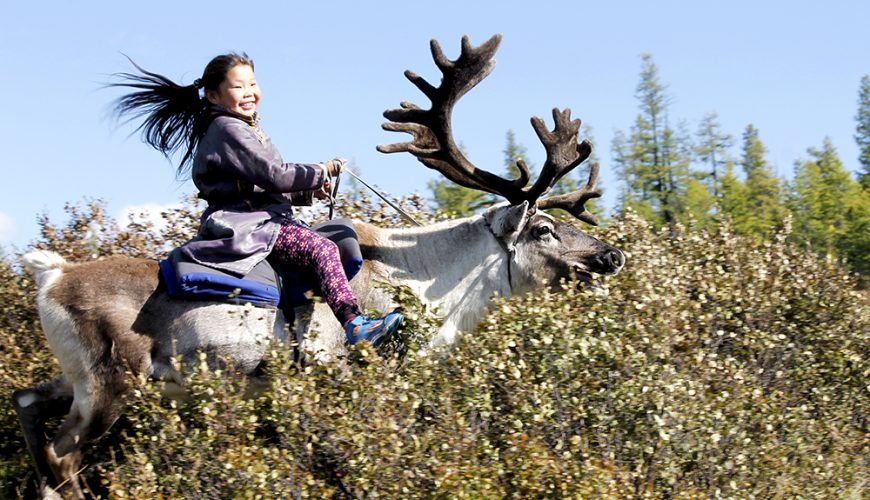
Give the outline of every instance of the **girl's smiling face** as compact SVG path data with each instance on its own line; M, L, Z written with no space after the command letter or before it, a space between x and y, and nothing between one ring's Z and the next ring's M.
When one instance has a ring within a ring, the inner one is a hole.
M232 111L245 116L253 116L258 106L261 97L261 93L252 67L245 64L239 64L230 69L216 91L209 90L205 92L207 98L211 103L220 105Z

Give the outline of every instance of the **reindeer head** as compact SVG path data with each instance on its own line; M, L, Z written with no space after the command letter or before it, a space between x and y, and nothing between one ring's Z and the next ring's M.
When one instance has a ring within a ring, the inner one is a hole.
M401 108L384 111L384 115L389 121L382 126L385 130L409 133L414 137L412 141L378 146L378 150L384 153L409 152L427 167L435 170L459 185L495 194L506 199L507 203L490 208L483 216L491 231L510 255L516 271L511 273L512 287L517 291L543 285L556 286L562 278L576 278L579 282L592 283L592 274L615 274L623 265L626 259L621 251L596 239L573 226L545 214L543 209L562 208L587 224L598 225L598 219L585 208L585 202L602 194L596 187L599 165L591 165L589 179L583 188L563 195L541 198L560 179L588 158L593 147L588 140L579 141L580 120L571 120L569 109L553 109L554 129L549 131L543 119L533 116L531 123L546 151L547 157L537 180L529 187L530 175L528 165L522 160L518 160L519 178L508 179L476 167L464 155L453 139L451 121L453 107L459 99L487 76L495 66L494 56L502 37L497 34L479 47L472 47L467 36L463 37L460 56L455 60L447 59L436 39L431 41L433 59L443 75L441 85L436 88L411 70L405 72L406 77L431 100L432 108L424 110L410 102L401 102Z
M625 257L621 251L580 230L571 224L559 220L524 203L517 205L497 205L485 211L483 217L491 231L511 255L513 268L511 275L511 285L514 292L521 293L542 287L558 290L564 280L576 281L579 286L589 286L599 290L601 283L593 278L595 274L608 275L617 273L624 265Z

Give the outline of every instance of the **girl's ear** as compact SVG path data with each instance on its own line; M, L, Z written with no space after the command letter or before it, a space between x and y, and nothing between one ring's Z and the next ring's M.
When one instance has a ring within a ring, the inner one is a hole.
M206 99L213 104L219 104L218 91L212 90L205 90L204 94L205 94Z

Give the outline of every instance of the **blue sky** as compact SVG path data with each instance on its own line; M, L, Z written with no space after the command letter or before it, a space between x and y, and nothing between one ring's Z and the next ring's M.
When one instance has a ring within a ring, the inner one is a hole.
M105 200L113 216L133 207L170 205L194 190L192 184L175 180L174 166L131 134L132 127L113 124L109 112L116 91L101 88L111 73L130 70L125 53L142 66L186 84L194 81L212 56L231 50L246 52L254 58L264 97L260 107L264 125L287 161L314 162L340 155L354 160L366 180L393 194L428 193L426 183L437 176L408 155L382 155L374 147L406 136L382 131L382 111L408 99L426 106L426 100L401 74L410 68L437 84L440 76L431 59L427 42L438 38L449 57L456 58L463 33L477 46L495 33L504 34L494 73L458 103L454 116L455 134L478 166L501 172L506 132L512 129L533 163L540 166L544 153L528 121L533 114L549 118L552 107L568 107L590 127L602 165L606 205L613 206L618 188L610 163L610 142L615 131L629 129L638 111L635 95L642 53L652 54L671 97L670 118L694 131L705 113L717 112L723 128L738 139L747 124L755 125L780 176L790 176L795 162L829 136L849 169L858 170L854 133L859 79L870 72L870 2L743 1L485 2L454 1L290 2L191 2L154 0L147 2L3 1L0 29L0 95L8 113L0 125L3 181L0 185L0 243L9 251L22 250L37 237L36 217L43 212L62 220L64 203L96 198Z

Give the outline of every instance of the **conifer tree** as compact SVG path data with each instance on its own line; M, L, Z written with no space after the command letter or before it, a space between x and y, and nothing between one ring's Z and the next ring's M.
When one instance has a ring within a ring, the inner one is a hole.
M717 201L704 184L699 179L688 179L683 202L685 214L682 217L690 216L693 221L701 227L707 227L712 221L712 211Z
M745 177L743 194L746 205L745 211L741 217L735 219L735 226L738 232L762 238L769 234L771 230L779 226L787 215L787 210L784 204L782 182L775 174L765 158L766 149L760 138L758 130L751 124L746 127L743 136L742 149L740 163Z
M700 162L707 166L707 170L703 173L702 177L705 181L714 198L720 198L719 185L723 167L730 159L729 151L733 144L733 137L722 130L718 120L718 114L713 111L704 115L699 125L696 135L698 142L695 148L695 153Z
M859 189L855 196L850 199L847 209L846 218L848 222L847 228L839 243L841 253L847 258L852 269L862 274L864 286L870 284L870 189Z
M349 175L345 175L343 181L346 185L342 191L341 197L354 203L355 202L363 199L364 187L355 177ZM351 158L348 169L357 175L363 174L355 158Z
M718 202L718 214L731 220L734 223L736 232L747 233L741 227L748 218L750 212L747 197L746 189L746 184L739 179L734 170L734 164L729 162L724 167L724 171L721 177L719 185L720 196Z
M808 148L809 159L797 162L794 179L791 187L790 206L795 217L796 235L809 243L817 251L829 254L838 254L838 249L842 249L845 237L850 228L850 222L848 218L850 211L858 205L859 186L844 167L830 139L826 137L821 149Z
M862 78L859 92L858 107L858 111L855 118L857 122L856 129L855 139L859 148L859 161L862 167L859 176L860 182L865 190L870 190L870 75L866 75Z
M657 67L648 53L642 56L642 69L636 93L640 106L640 111L628 136L620 132L614 136L613 147L614 162L624 186L621 201L623 208L631 208L658 224L668 224L675 221L682 210L687 181L690 156L688 152L685 135L677 132L668 125L666 86L660 81Z
M439 210L452 216L463 217L472 215L491 202L492 200L488 193L464 187L454 183L448 179L430 180L428 186L432 194L434 203ZM460 149L465 155L465 149L464 145L460 144Z
M519 169L516 162L521 159L525 160L533 178L534 176L534 165L530 163L527 157L527 149L516 141L516 137L514 131L509 129L506 134L506 145L503 151L504 157L504 164L507 175L511 178L517 178L519 175Z
M428 186L432 192L433 200L437 208L443 212L458 217L463 217L472 215L487 204L488 198L486 193L455 184L448 180L430 180Z
M443 212L462 217L472 215L488 205L502 201L503 199L495 195L457 185L446 179L434 181L430 181L428 185L433 195L433 199L437 207ZM516 179L519 175L519 169L516 162L521 159L525 160L533 179L535 175L535 165L527 159L527 149L521 144L517 142L515 134L511 129L506 132L506 145L503 151L505 171L503 175ZM460 145L460 149L465 153L464 146Z

